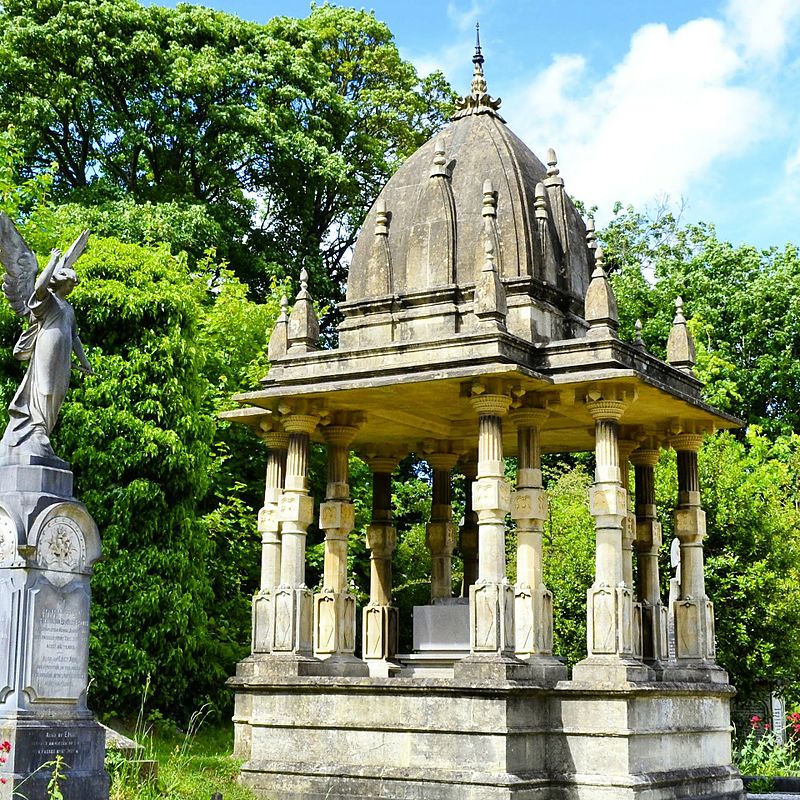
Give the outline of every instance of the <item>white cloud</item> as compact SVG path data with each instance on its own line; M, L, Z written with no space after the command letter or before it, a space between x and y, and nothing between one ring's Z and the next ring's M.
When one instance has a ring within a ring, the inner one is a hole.
M729 0L725 10L725 15L732 29L733 34L742 46L747 57L775 63L783 56L787 46L795 32L800 21L800 4L795 0L761 0L757 3L747 0Z
M591 75L589 63L581 56L565 55L555 57L550 65L504 107L511 126L541 157L549 146L556 147L568 191L591 205L597 203L606 214L616 199L642 206L658 195L682 196L722 158L739 155L767 134L763 123L772 106L750 75L750 52L765 45L769 31L753 35L745 47L727 20L695 19L672 31L662 24L646 24L633 35L627 55L608 73L598 77Z
M785 176L793 176L797 173L800 173L800 143L794 153L789 156L784 165Z
M473 0L465 7L453 0L449 1L447 7L447 14L449 18L459 30L466 30L470 28L474 30L475 24L480 21L481 16L485 16L492 4L492 0Z

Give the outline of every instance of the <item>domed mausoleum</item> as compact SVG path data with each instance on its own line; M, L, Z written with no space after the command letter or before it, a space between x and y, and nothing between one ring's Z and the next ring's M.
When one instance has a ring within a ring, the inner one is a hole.
M715 658L713 605L705 594L703 556L705 524L698 484L697 453L705 434L738 422L704 403L692 369L695 351L679 304L667 347L668 364L617 336L616 303L590 221L585 224L567 195L553 150L543 163L508 129L488 91L478 46L471 89L448 127L409 158L388 182L365 219L353 256L337 349L322 350L306 274L290 314L286 304L269 342L270 370L260 390L235 397L242 407L223 416L251 426L267 447L266 491L258 525L263 537L261 587L254 598L252 650L230 682L236 694L236 752L243 760L242 781L267 798L398 798L402 800L591 800L743 797L741 780L731 764L729 706L733 690ZM541 452L594 451L597 468L589 502L596 529L596 576L587 590L587 654L570 673L552 652L553 603L542 576L542 534L549 508L540 465ZM432 560L430 603L414 609L413 619L400 619L392 601L392 554L397 543L391 505L391 473L409 452L429 462L433 477L433 504L426 537ZM347 540L355 522L348 484L348 454L354 449L373 472L373 516L366 535L372 565L369 603L358 613L347 575ZM662 448L676 449L679 493L674 525L680 544L680 586L669 604L659 594L661 529L655 513L654 472ZM325 534L324 579L316 595L305 584L306 529L315 519ZM308 452L312 440L328 445L327 496L317 511L308 490ZM451 517L451 477L459 470L471 486L461 527ZM506 515L517 527L516 585L506 578ZM452 585L451 558L457 547L465 565L461 598ZM413 626L413 651L398 654L398 626ZM514 486L505 477L504 456L518 461ZM635 488L629 485L629 463L635 468Z

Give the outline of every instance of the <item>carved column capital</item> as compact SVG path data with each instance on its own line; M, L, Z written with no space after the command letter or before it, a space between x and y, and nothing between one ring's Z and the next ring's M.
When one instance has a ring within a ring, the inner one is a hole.
M704 437L702 433L682 433L670 438L669 443L670 447L676 451L689 452L693 452L697 453L701 448Z
M290 434L312 434L316 429L320 419L318 415L314 414L296 414L290 413L282 418L282 423L286 432Z
M547 408L523 407L514 410L510 413L509 418L510 422L518 428L540 428L551 414Z
M512 399L509 395L501 394L487 393L470 397L470 401L475 412L482 416L484 415L497 416L501 417L506 415L511 405Z
M660 455L660 451L656 449L648 449L640 447L632 452L629 459L634 466L651 467L655 467L658 463Z

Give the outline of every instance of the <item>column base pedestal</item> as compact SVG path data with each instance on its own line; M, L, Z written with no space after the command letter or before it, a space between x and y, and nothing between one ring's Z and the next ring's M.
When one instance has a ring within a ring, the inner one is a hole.
M553 686L560 681L568 679L568 671L566 665L553 656L541 655L529 655L529 656L520 655L516 656L526 664L532 675L531 679L539 685L549 687Z
M596 686L614 684L654 682L656 676L654 671L639 660L630 657L610 655L593 655L574 665L572 672L572 681L576 683L589 684Z
M661 680L665 682L683 682L728 684L728 673L721 667L713 662L676 662L672 661L663 665Z
M335 654L321 660L321 674L326 676L347 677L365 677L370 675L370 670L367 664L353 655L347 654Z

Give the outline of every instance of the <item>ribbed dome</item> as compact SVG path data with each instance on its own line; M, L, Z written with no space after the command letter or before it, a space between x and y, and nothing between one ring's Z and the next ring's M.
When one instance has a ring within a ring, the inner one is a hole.
M469 295L489 257L508 295L508 331L529 340L569 338L582 332L583 303L591 273L586 226L566 194L553 151L549 151L547 168L507 126L497 111L500 102L487 95L481 60L476 63L471 95L464 97L451 125L416 151L387 183L366 217L351 263L343 331L354 328L346 318L385 311L388 298L414 298L414 306L442 302L442 290L451 286L459 291L451 298L458 307L457 331L470 329ZM420 295L435 290L436 296L427 301ZM513 311L526 305L525 313Z

